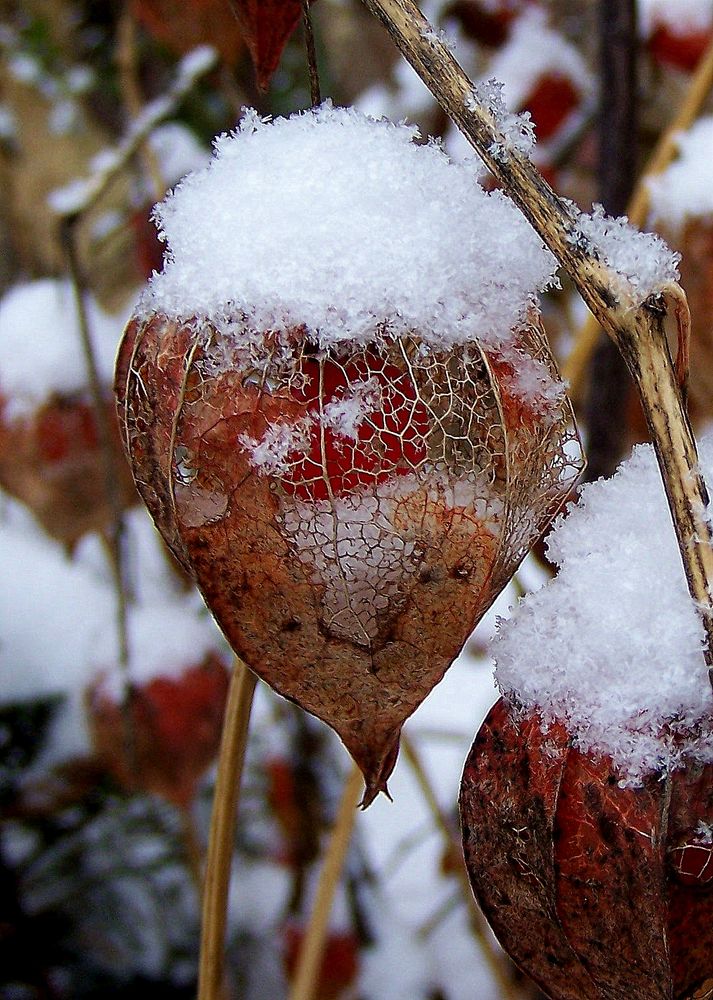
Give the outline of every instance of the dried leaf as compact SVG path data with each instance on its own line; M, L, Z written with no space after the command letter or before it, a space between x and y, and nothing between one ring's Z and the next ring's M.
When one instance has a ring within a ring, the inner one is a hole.
M285 46L300 19L302 8L301 0L231 0L231 4L242 30L245 42L250 52L256 73L258 85L261 90L266 90L278 65Z
M466 764L460 795L465 857L474 891L502 946L553 1000L633 1000L686 998L713 973L713 832L713 768L691 764L663 778L654 774L639 788L622 788L608 758L592 758L572 748L563 726L543 727L535 714L521 717L501 700L492 710L477 737Z
M230 356L235 347L207 325L179 324L159 315L127 329L117 368L117 392L125 444L144 500L173 552L194 574L208 604L234 649L271 686L335 728L361 768L367 781L366 803L383 789L395 762L401 726L441 677L534 540L563 501L578 469L564 451L572 433L568 403L543 397L516 405L512 372L472 347L423 352L416 338L387 341L379 348L352 348L347 355L318 353L296 330L291 350L263 347L267 354L255 356L255 341L246 330L247 356ZM544 335L535 319L520 333L517 350L543 373L548 371Z

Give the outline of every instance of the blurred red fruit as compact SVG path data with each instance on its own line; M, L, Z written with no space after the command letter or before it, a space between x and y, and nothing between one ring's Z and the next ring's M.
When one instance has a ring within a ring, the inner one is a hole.
M713 31L709 30L679 34L666 25L659 25L652 34L647 43L648 49L652 56L658 63L676 68L686 72L693 71L713 39Z
M228 0L132 0L131 8L133 15L153 37L177 55L184 55L200 45L206 44L214 47L227 65L234 67L245 46L242 30Z
M478 733L464 770L460 801L465 857L475 895L503 947L553 1000L614 1000L618 998L684 1000L713 974L713 765L690 764L672 773L648 776L638 788L623 787L609 757L591 757L573 748L563 725L543 726L538 715L519 713L500 700L492 710Z
M105 691L101 681L87 694L92 733L96 753L116 780L124 787L160 795L180 808L187 809L194 798L199 780L217 755L221 737L223 714L229 678L225 663L217 654L209 654L198 665L188 666L176 677L157 677L145 684L131 688L126 708Z
M547 73L540 77L527 97L522 103L522 110L529 111L536 128L537 141L543 142L553 137L564 123L580 104L581 95L567 76Z
M92 407L81 397L55 395L33 413L7 420L7 406L0 395L0 486L28 506L48 533L71 547L87 532L104 529L112 523L113 511L106 494L105 460L99 445L99 435ZM107 400L106 409L111 435L110 444L117 474L114 485L119 502L124 508L136 502L136 494L128 465L122 452L114 407Z
M338 1000L355 981L358 971L358 943L354 934L346 932L330 932L326 941L318 980L313 995L314 1000ZM297 966L299 955L305 935L301 928L291 925L286 928L285 939L284 964L289 978L293 977Z

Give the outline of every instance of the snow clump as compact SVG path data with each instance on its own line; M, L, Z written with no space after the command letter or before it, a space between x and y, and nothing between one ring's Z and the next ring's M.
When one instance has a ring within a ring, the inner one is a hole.
M3 415L8 421L26 417L56 395L86 394L87 375L73 290L69 282L50 279L42 279L13 287L0 301L0 391L3 401ZM109 316L90 298L86 305L100 380L105 384L112 384L116 350L125 321L125 316Z
M678 158L664 171L648 181L650 196L650 216L655 223L663 223L678 231L690 218L713 217L713 185L711 181L711 165L713 161L713 116L705 116L698 120L689 131L678 134L677 138Z
M156 210L156 219L168 248L163 272L153 277L139 307L139 314L163 313L181 320L210 318L212 325L234 330L236 315L256 331L283 333L298 328L324 348L341 343L361 344L413 332L437 348L478 339L496 347L510 339L512 330L522 323L538 292L553 282L556 261L512 203L500 192L484 192L469 166L452 163L438 143L417 144L417 127L371 119L355 110L326 104L286 119L265 120L249 110L234 133L217 138L212 163L183 180Z
M678 265L681 259L679 253L672 251L661 237L655 234L641 231L630 225L626 216L616 218L607 215L600 204L595 204L591 214L579 213L570 238L573 243L580 244L589 252L594 252L599 260L614 271L620 280L623 292L631 296L634 307L640 306L647 298L662 291L667 284L678 281Z
M643 37L648 37L660 26L664 26L676 36L680 36L708 30L713 24L713 0L638 0L638 16L640 32Z
M688 590L653 449L642 444L612 478L584 486L579 503L558 520L548 542L549 557L560 567L557 577L546 586L523 600L510 620L502 624L493 648L497 683L505 697L524 709L540 711L545 724L557 720L564 723L580 750L611 755L624 784L635 784L648 772L679 766L686 757L713 762L712 694L703 652L705 635ZM701 466L709 483L713 482L713 433L701 442Z

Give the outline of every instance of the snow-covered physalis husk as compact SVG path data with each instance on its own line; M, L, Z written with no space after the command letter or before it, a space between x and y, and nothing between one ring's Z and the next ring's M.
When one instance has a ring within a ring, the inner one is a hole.
M519 713L500 700L491 711L478 734L464 769L460 804L466 862L474 892L499 941L514 960L552 1000L685 1000L713 975L713 765L691 763L667 774L649 774L638 787L623 787L609 757L591 757L573 748L563 725L542 726L539 715Z
M469 344L442 350L417 337L376 337L372 345L317 349L299 328L279 338L246 329L230 339L205 321L191 325L158 314L130 323L120 350L116 386L125 444L139 489L162 534L182 564L194 574L208 604L235 651L271 686L335 728L361 768L367 781L366 803L383 789L395 762L401 725L444 674L475 625L563 501L578 470L570 407L555 376L538 315L533 312L502 353Z

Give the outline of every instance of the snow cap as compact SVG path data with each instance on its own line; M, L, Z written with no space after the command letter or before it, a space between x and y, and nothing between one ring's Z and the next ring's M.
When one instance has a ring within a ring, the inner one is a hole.
M478 184L471 166L452 163L437 143L418 144L416 127L371 119L355 110L325 105L287 118L265 120L249 110L234 133L217 138L214 158L207 168L186 177L156 210L156 218L168 248L163 272L152 279L138 312L163 312L178 319L209 318L215 325L242 317L258 332L302 327L324 346L343 342L368 343L383 333L398 335L413 331L432 344L446 346L479 338L495 346L507 341L511 330L522 321L537 292L552 283L556 262L512 203L500 192L486 193Z
M556 719L563 722L581 749L611 755L624 783L636 783L648 772L678 765L686 754L707 762L713 761L713 739L710 721L713 699L703 656L704 630L689 594L653 449L642 444L612 478L584 486L579 503L557 522L548 542L549 555L559 566L558 576L544 588L525 597L509 621L503 622L493 650L496 661L496 680L504 696L527 709L540 710L546 722ZM713 433L701 442L701 464L709 484L713 481Z

